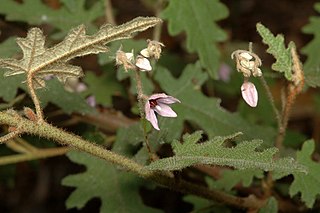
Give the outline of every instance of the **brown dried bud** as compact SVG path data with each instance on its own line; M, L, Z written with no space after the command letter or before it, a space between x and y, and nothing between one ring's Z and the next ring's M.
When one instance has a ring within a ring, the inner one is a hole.
M147 39L148 44L147 48L144 49L140 51L140 54L145 57L147 58L151 57L155 58L157 61L160 58L162 50L162 47L164 47L164 44L160 42Z

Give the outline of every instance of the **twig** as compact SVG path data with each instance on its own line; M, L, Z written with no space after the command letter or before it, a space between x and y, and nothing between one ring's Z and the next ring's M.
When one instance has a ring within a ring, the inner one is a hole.
M70 150L68 147L59 147L61 148L56 148L40 149L36 152L19 154L1 157L0 158L0 165L5 165L17 163L27 161L39 159L52 157L56 156L63 155Z
M11 139L15 138L16 137L20 134L21 134L21 131L19 130L18 130L11 132L6 134L6 135L0 137L0 144L6 142Z
M36 113L37 117L37 121L40 123L44 121L43 117L43 113L41 107L40 102L36 94L35 89L33 83L33 73L35 72L29 72L27 76L27 83L30 94L31 97L35 106Z

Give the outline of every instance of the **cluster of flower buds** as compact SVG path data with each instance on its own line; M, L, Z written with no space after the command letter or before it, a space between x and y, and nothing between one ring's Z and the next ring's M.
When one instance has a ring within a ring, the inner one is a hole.
M255 54L249 51L243 50L236 50L231 54L231 58L236 60L236 67L239 73L241 71L244 77L244 82L241 87L241 93L243 98L248 105L252 107L256 107L258 102L258 93L256 88L255 85L248 80L251 75L251 73L254 77L258 77L262 76L262 73L260 68L258 67L262 65L261 59Z
M147 40L148 46L142 50L140 52L134 60L134 52L127 53L123 52L120 47L116 54L116 65L123 65L126 72L131 69L131 70L146 71L151 71L152 69L149 59L152 58L158 60L161 55L163 44L157 41ZM169 105L175 103L180 103L179 100L171 96L169 96L163 93L156 93L158 94L153 94L149 97L142 94L139 94L140 97L145 97L145 105L144 109L145 113L145 117L151 124L156 130L160 130L158 123L157 115L160 115L164 117L177 117L177 114L173 111Z

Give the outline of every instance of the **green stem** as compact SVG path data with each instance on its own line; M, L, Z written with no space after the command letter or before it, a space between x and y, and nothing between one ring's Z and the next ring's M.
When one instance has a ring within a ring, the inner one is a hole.
M273 112L274 112L277 123L278 128L280 128L282 124L281 123L281 117L279 112L275 104L275 102L272 94L270 90L270 88L267 83L265 79L262 74L262 76L259 78L263 86L268 98L272 108Z
M56 148L40 149L36 152L19 154L7 156L0 157L0 165L5 165L17 163L26 161L35 160L39 159L52 157L56 156L63 155L70 150L68 147L59 147L61 148Z

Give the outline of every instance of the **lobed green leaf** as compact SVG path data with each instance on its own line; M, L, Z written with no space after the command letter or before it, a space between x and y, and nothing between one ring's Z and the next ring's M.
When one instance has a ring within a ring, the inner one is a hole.
M88 201L98 197L101 201L100 213L107 213L111 212L118 213L130 212L134 213L147 212L151 213L160 211L144 205L139 194L139 188L143 182L132 174L122 171L120 171L111 165L102 160L85 153L73 151L67 154L70 160L75 163L83 165L86 167L86 171L82 173L70 175L64 178L62 181L63 186L75 187L75 189L66 201L67 208L75 208L79 209L83 208Z
M275 171L294 173L306 172L306 168L298 164L292 159L285 159L274 161L273 158L274 154L278 151L276 148L271 148L261 151L257 151L262 142L258 140L246 141L239 143L237 146L229 148L223 145L226 140L230 140L239 135L239 133L223 137L216 137L204 143L196 143L200 140L202 132L198 131L190 135L184 135L182 144L178 141L174 141L172 145L175 156L161 159L151 163L147 168L151 170L180 170L193 165L204 164L224 166L229 166L238 169L260 169L266 171L276 170Z
M287 80L292 80L292 66L291 51L291 47L295 44L291 41L288 48L285 47L284 38L282 35L278 35L275 37L270 31L270 30L260 23L258 23L256 27L258 32L263 39L262 42L266 44L270 47L267 49L267 52L273 55L276 60L276 62L272 65L272 69L279 72L283 72Z
M320 28L319 30L320 23L320 19L319 14L318 16L314 16L310 18L309 23L305 26L303 27L302 31L307 34L312 34L314 38L302 49L302 52L307 55L307 59L304 65L305 76L306 82L309 86L316 87L320 86L320 64L319 60L320 48L319 50L320 42ZM317 12L320 13L320 3L315 3L314 7Z
M290 187L289 192L291 196L301 193L301 200L305 203L308 208L312 208L318 195L320 194L320 182L319 178L320 170L320 165L318 162L314 162L311 158L313 152L315 148L315 143L312 139L304 142L301 151L297 151L297 162L302 165L308 168L308 174L300 173L296 173L298 172L293 173L294 180Z
M211 77L217 79L218 77L217 71L219 66L219 62L220 52L217 46L217 42L223 41L227 38L226 34L215 22L227 17L228 15L228 8L218 0L183 0L185 1L177 0L170 0L167 8L163 12L161 16L169 22L168 28L170 35L177 35L185 30L187 37L187 48L189 52L198 52L202 67L206 68Z

